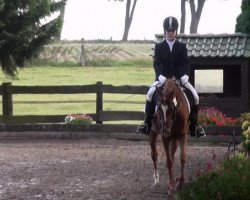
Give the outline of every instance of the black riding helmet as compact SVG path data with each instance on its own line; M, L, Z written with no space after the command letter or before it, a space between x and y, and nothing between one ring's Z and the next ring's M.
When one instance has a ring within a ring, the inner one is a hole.
M177 19L174 17L170 16L166 18L165 19L163 23L164 33L167 31L170 32L170 31L174 31L176 30L177 32L179 24Z

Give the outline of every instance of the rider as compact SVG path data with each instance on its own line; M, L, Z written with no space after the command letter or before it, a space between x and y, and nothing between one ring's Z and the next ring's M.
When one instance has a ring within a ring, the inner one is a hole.
M165 38L162 42L155 45L154 65L154 69L156 77L155 82L151 86L147 94L147 99L145 107L145 119L143 123L137 127L137 133L142 133L148 135L151 127L151 121L153 117L155 110L155 104L153 100L154 95L156 90L156 85L163 84L165 77L168 78L174 77L181 82L179 83L192 92L194 98L195 104L191 110L190 117L190 127L189 125L190 132L190 136L198 138L204 136L205 136L205 131L199 126L197 121L198 115L199 97L196 91L192 85L188 82L189 76L188 77L189 67L189 62L186 45L176 39L178 27L178 22L175 17L169 16L164 20L163 25Z

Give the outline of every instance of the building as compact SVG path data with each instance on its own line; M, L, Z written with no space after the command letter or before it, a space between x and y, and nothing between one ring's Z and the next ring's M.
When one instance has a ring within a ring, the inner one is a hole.
M250 111L250 90L249 92L250 84L250 35L239 33L234 34L206 34L202 35L196 34L188 35L182 34L178 34L177 38L180 41L187 44L188 54L190 61L190 81L195 87L200 97L200 105L203 106L216 107L228 116L238 116L242 113ZM159 42L163 40L164 36L163 34L156 34L156 42Z

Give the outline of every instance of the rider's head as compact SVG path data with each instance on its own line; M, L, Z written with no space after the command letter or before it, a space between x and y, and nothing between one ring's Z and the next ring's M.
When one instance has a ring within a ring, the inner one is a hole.
M172 31L178 31L178 27L179 25L178 20L174 17L170 16L166 18L165 19L163 23L164 33Z
M174 17L170 16L166 18L165 19L163 23L163 25L164 33L169 40L172 40L176 37L178 29L179 24L177 19Z

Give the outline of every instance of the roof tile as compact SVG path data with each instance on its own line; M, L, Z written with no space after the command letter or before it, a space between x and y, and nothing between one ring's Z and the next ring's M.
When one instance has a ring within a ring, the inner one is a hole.
M222 57L250 57L250 35L246 34L238 33L234 33L236 34L206 34L202 35L198 34L192 34L188 35L182 34L178 34L177 38L182 42L187 44L188 55L191 57L217 57L215 56ZM156 42L160 42L164 38L164 34L156 34Z

